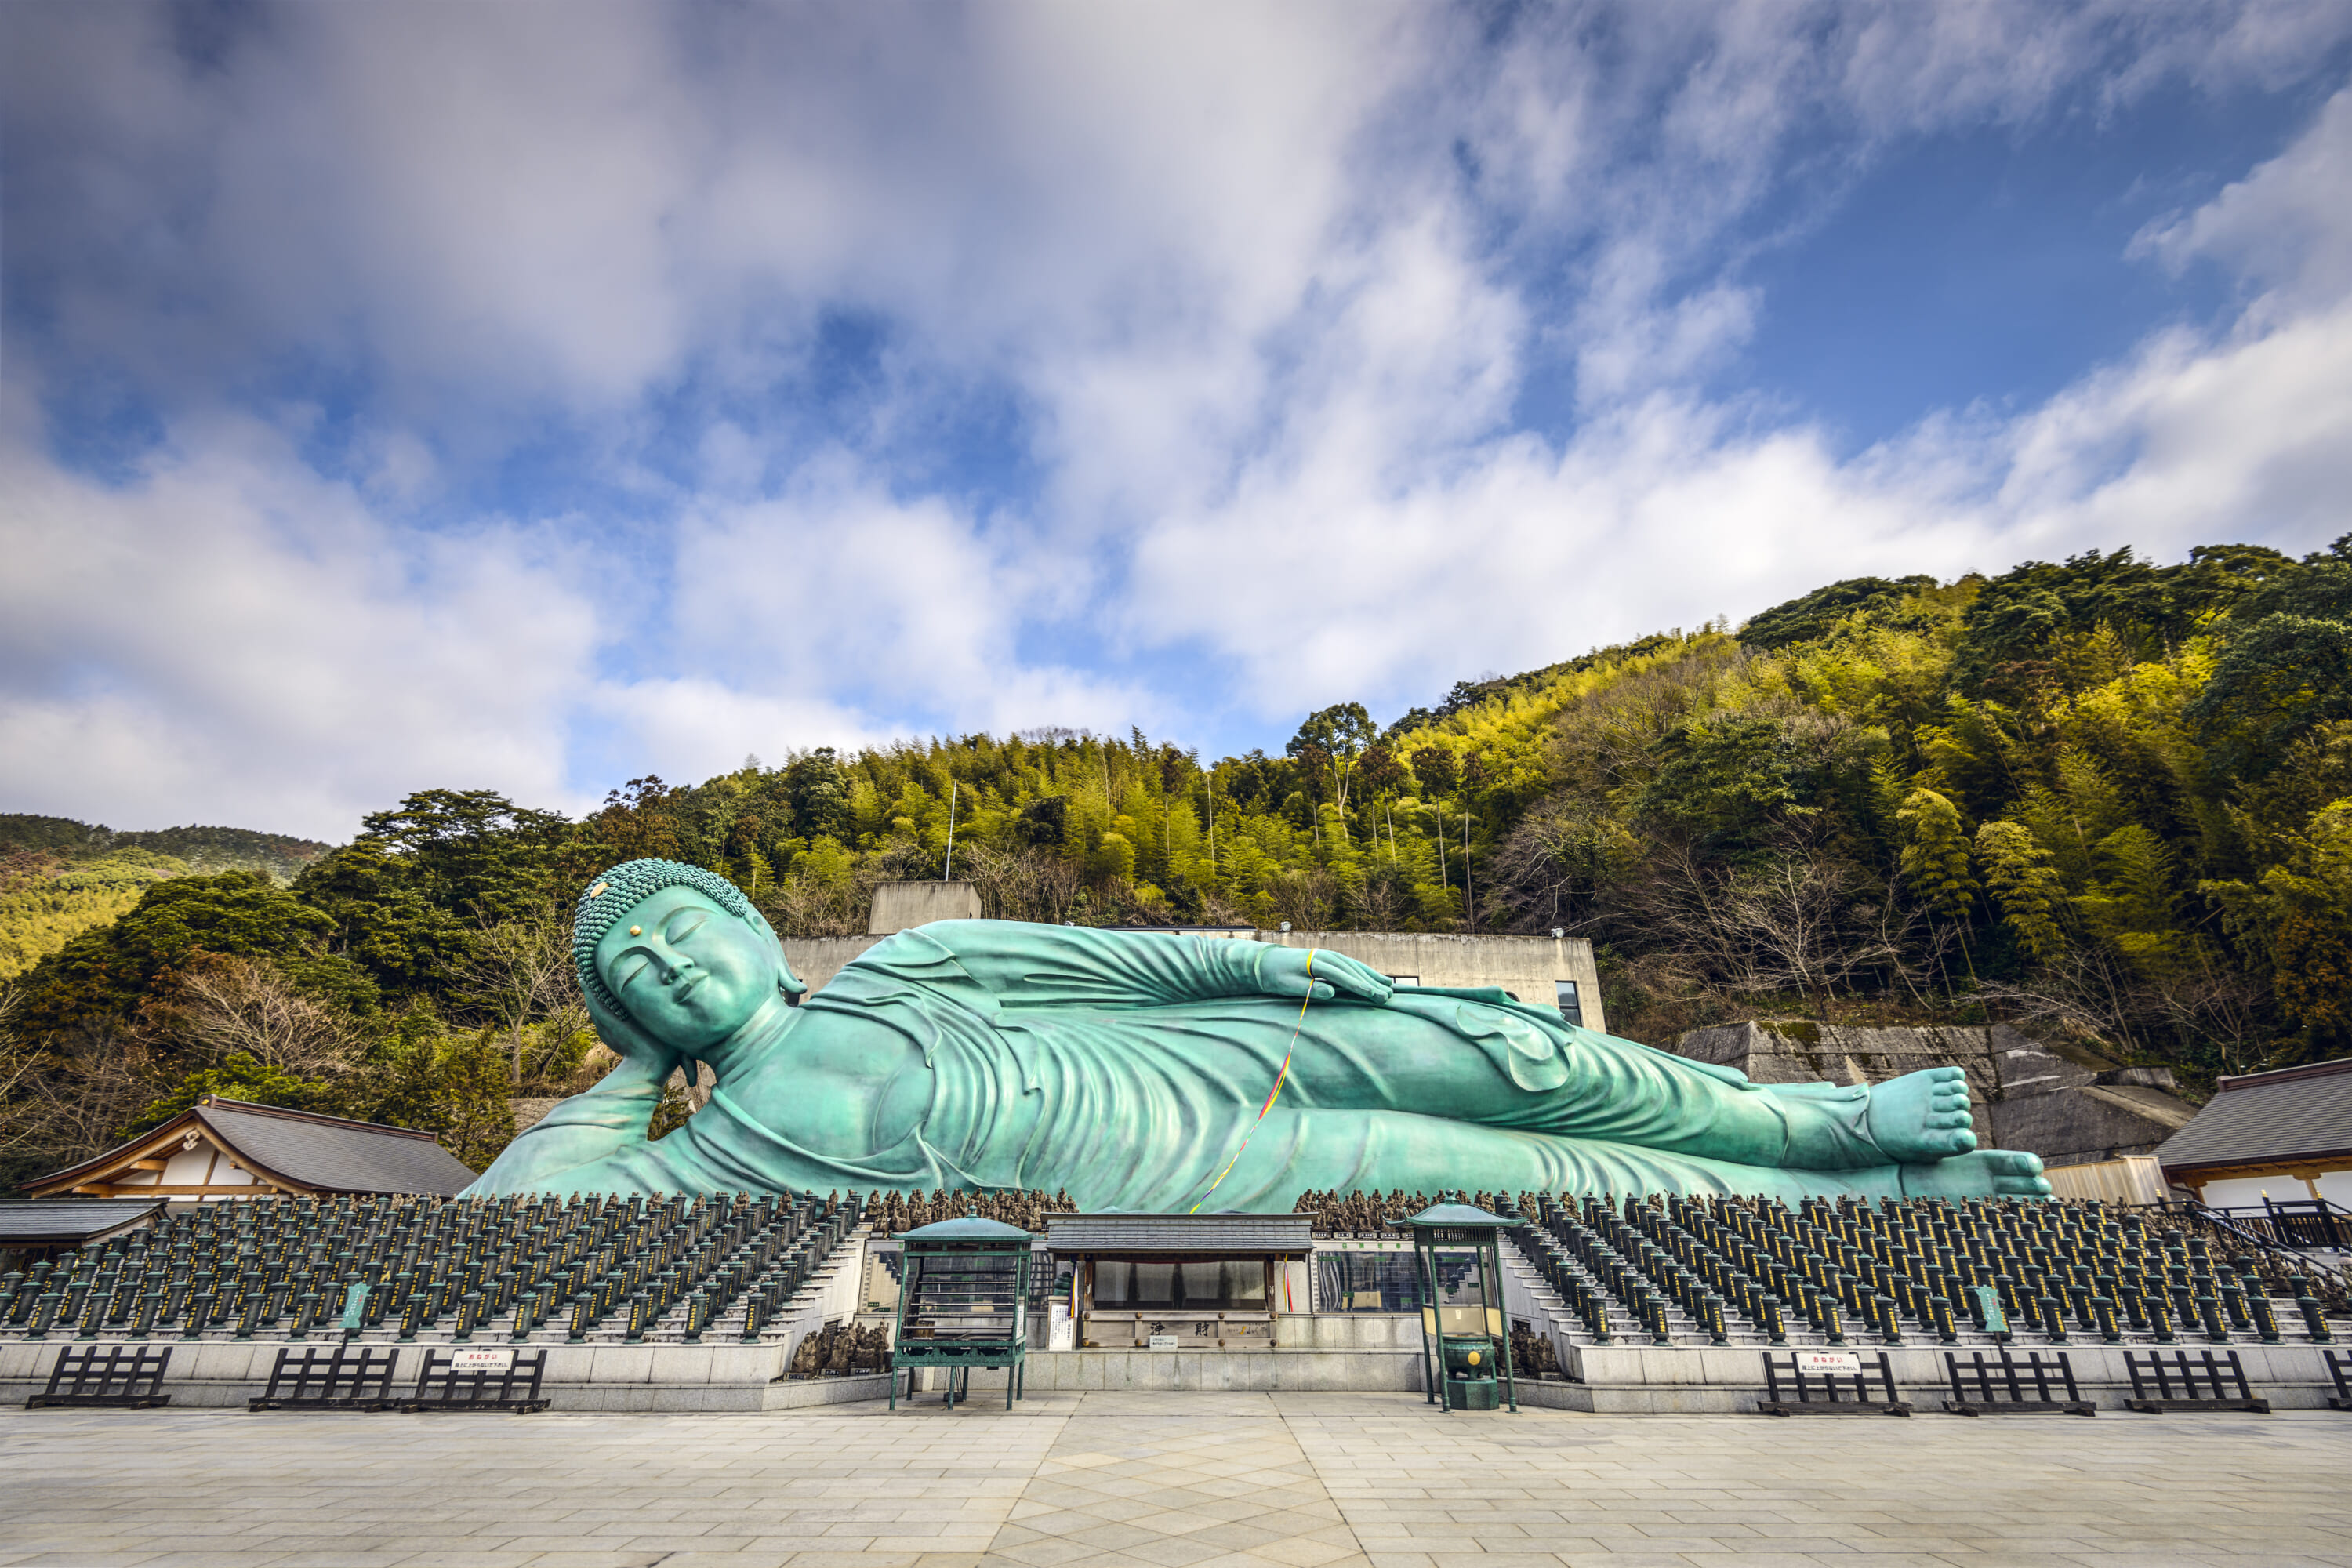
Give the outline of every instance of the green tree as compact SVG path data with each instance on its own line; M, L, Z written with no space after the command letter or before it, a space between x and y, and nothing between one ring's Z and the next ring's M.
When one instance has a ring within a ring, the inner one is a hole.
M1926 909L1959 929L1964 958L1973 973L1973 960L1968 950L1965 931L1980 888L1970 875L1969 846L1957 808L1944 795L1921 785L1909 791L1897 816L1904 837L1900 865L1905 883Z
M192 1071L165 1095L148 1104L134 1123L124 1130L124 1136L132 1136L171 1120L207 1096L300 1110L331 1112L338 1099L334 1086L325 1081L307 1079L242 1052L235 1052L218 1067Z
M419 891L435 906L466 917L496 921L517 917L551 894L557 853L566 836L566 821L560 814L524 808L492 791L428 790L409 795L398 809L365 816L358 843L380 846L403 863Z
M2231 637L2209 682L2188 706L2187 714L2229 773L2253 779L2266 775L2301 738L2328 722L2352 718L2352 621L2274 613Z
M2066 942L2057 916L2066 896L2050 851L2041 846L2024 825L2010 821L1990 821L1979 827L1974 847L1992 898L2021 953L2031 962L2045 962L2063 950Z
M257 872L237 871L213 877L182 878L151 884L131 910L109 925L76 936L26 975L21 1026L34 1035L109 1020L129 1020L164 974L203 953L270 959L299 988L362 1014L375 1007L378 989L369 976L346 959L325 951L333 925L323 913Z
M1439 798L1451 795L1459 783L1459 759L1451 748L1433 744L1414 749L1411 758L1412 772L1420 784L1426 797Z
M1843 580L1772 607L1750 618L1739 629L1739 641L1754 648L1779 648L1824 637L1850 616L1886 610L1904 604L1921 590L1937 586L1933 576L1916 575L1895 580L1870 577Z
M1303 721L1287 746L1287 754L1310 768L1329 770L1332 796L1345 813L1354 761L1378 738L1379 730L1360 703L1335 704L1315 712Z

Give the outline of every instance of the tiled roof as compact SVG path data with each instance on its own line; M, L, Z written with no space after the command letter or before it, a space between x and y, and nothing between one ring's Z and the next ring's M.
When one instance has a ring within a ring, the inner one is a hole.
M80 1242L101 1237L146 1218L164 1206L160 1199L115 1200L87 1198L0 1201L0 1244Z
M1046 1215L1048 1246L1054 1251L1239 1253L1303 1253L1311 1249L1312 1216L1302 1214L1275 1215L1080 1214Z
M1414 1226L1497 1229L1517 1226L1525 1222L1519 1218L1498 1215L1473 1205L1458 1204L1437 1204L1410 1217L1403 1224Z
M432 1133L210 1097L188 1111L108 1152L26 1184L32 1191L58 1191L115 1170L144 1150L156 1149L199 1122L239 1160L262 1173L315 1191L453 1196L473 1182L476 1173L438 1145Z
M230 1147L269 1172L317 1189L338 1192L454 1195L473 1182L477 1174L425 1133L242 1103L216 1101L197 1106L195 1115Z
M2273 1163L2321 1155L2352 1152L2352 1060L2316 1065L2332 1072L2306 1068L2224 1080L2224 1088L2189 1123L2154 1151L2158 1163L2168 1170Z
M900 1233L898 1240L920 1243L1023 1242L1033 1240L1033 1234L1020 1227L968 1215L932 1224Z

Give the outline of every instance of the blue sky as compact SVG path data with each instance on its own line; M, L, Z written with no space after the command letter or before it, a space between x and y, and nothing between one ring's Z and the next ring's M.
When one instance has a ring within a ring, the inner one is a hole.
M487 787L577 811L630 775L696 779L757 754L954 730L1133 725L1213 752L1281 742L1307 710L1354 699L1385 719L1465 678L1761 606L1857 572L1958 574L2126 542L2160 560L2227 539L2309 551L2352 524L2352 11L2340 4L2088 3L1383 5L138 5L21 0L0 12L0 805L142 826L218 821L342 837L362 814L423 786Z

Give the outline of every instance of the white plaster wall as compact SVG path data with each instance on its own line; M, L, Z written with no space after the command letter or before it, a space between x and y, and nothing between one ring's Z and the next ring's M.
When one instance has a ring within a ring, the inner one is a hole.
M2272 1199L2283 1201L2308 1201L2315 1194L2300 1177L2281 1174L2210 1182L2203 1186L2201 1201L2211 1207L2253 1207L2262 1205L2265 1190ZM2318 1181L2319 1195L2339 1205L2352 1209L2352 1169L2324 1172Z
M216 1152L211 1146L200 1142L195 1148L173 1152L160 1178L164 1185L202 1185Z

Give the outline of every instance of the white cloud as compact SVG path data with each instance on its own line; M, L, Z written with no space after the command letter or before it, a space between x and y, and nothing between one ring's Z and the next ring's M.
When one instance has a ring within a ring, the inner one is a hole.
M163 454L118 489L62 470L37 448L25 398L12 395L0 408L0 468L8 478L0 526L10 565L0 580L0 789L10 807L147 827L190 822L226 823L342 838L361 811L424 787L493 787L541 805L569 799L562 769L567 713L586 676L595 625L587 605L518 536L492 527L446 537L390 529L350 489L310 476L276 433L242 419L208 422L188 431L188 454Z
M939 499L894 501L845 455L835 453L805 468L788 493L773 500L715 507L690 516L680 532L671 608L672 663L764 701L795 704L833 693L870 712L888 712L944 728L1006 731L1045 722L1111 728L1151 718L1152 700L1141 691L1063 667L1022 658L1016 643L1024 622L1063 615L1087 590L1085 563L1066 563L1007 520L987 531Z
M1742 615L1827 581L1867 573L1998 571L2020 558L2129 543L2154 558L2177 558L2192 544L2238 539L2304 550L2340 531L2352 472L2352 278L2342 271L2352 180L2345 155L2352 95L2340 95L2281 157L2147 242L2169 256L2211 255L2276 286L2218 338L2160 331L2125 363L2095 369L2042 406L2011 419L1938 416L1854 459L1837 461L1821 431L1758 422L1756 412L1661 392L1604 406L1560 447L1514 433L1418 447L1387 431L1367 441L1351 420L1294 417L1279 447L1248 466L1229 501L1172 515L1139 545L1132 607L1160 636L1200 635L1243 662L1268 715L1359 694L1398 705L1435 687L1428 671L1523 668L1726 609ZM1443 376L1397 376L1440 402ZM1391 457L1402 447L1425 460L1400 473ZM1353 383L1381 384L1381 376L1350 365Z
M872 729L861 715L815 697L747 691L702 675L598 683L584 706L629 739L631 752L674 784L696 782L739 767L747 754L758 754L773 767L793 750L820 742L846 748L890 739L889 732Z
M2352 292L2352 89L2336 93L2325 106L2313 127L2283 154L2261 165L2203 207L2143 231L2135 247L2180 269L2200 258L2219 262L2272 294L2257 321L2273 312L2330 306Z
M1240 705L1268 719L1346 697L1399 708L1483 667L1515 668L1865 572L1959 571L2088 546L2325 536L2352 447L2346 98L2291 149L2141 242L2151 259L2229 268L2255 298L2230 332L2166 331L2021 416L1951 410L1855 458L1767 407L1696 391L1748 338L1760 304L1732 251L1765 204L1828 192L1903 139L2127 102L2164 81L2229 92L2298 80L2352 29L2341 5L2010 1L1537 6L1507 16L1393 5L991 5L954 11L605 4L263 7L193 49L187 12L26 2L6 10L0 106L10 151L5 542L22 563L0 589L0 784L11 805L143 821L195 816L331 833L419 784L485 783L543 805L594 796L575 760L686 778L798 745L1037 722L1186 729L1228 700L1150 673L1154 660L1241 672ZM36 437L35 395L65 389L157 419L166 444L119 487L72 473ZM1513 426L1530 374L1568 369L1578 424L1549 440ZM827 364L822 327L848 319L872 329L871 362ZM499 484L509 469L565 475L544 501Z

